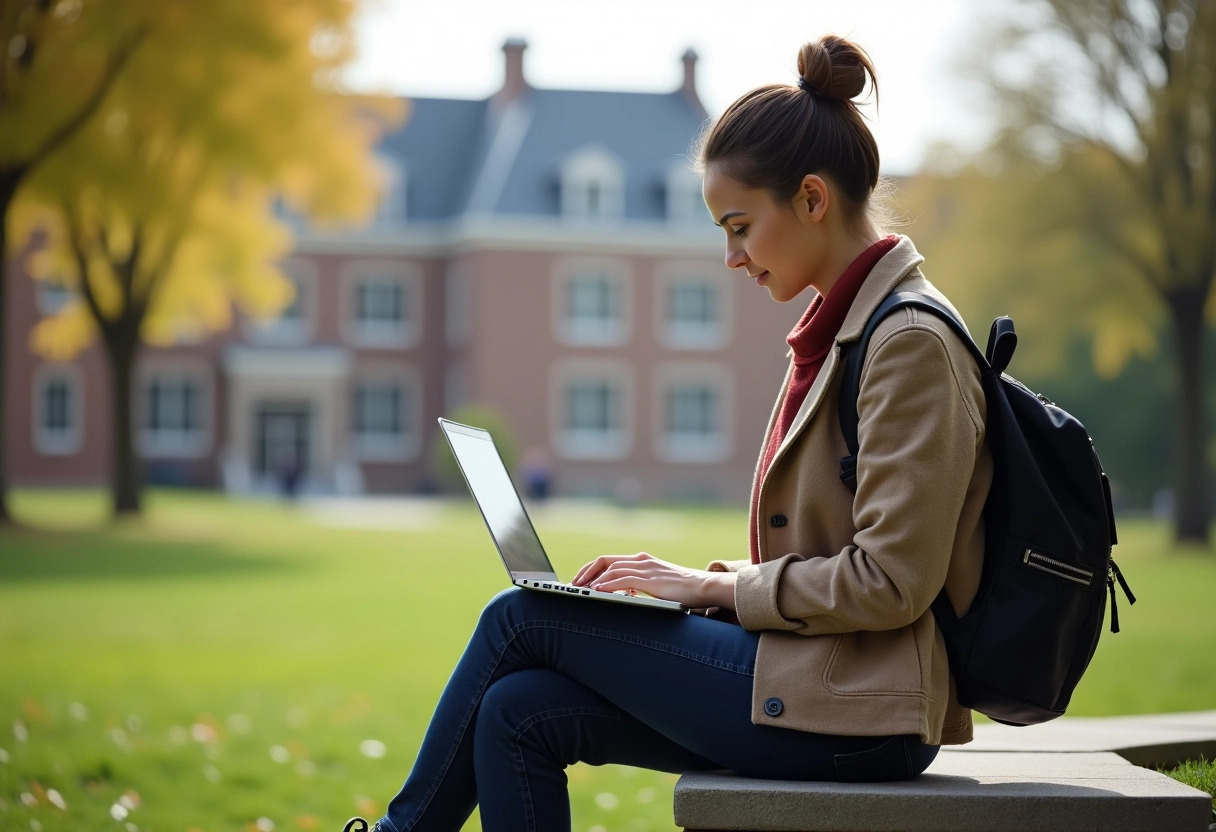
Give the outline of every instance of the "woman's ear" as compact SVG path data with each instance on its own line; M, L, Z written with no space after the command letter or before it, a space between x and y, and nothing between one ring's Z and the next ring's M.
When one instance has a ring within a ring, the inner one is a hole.
M813 174L809 174L803 177L796 199L797 203L796 208L801 217L812 222L818 223L822 220L826 213L830 204L830 194L827 184L823 178Z

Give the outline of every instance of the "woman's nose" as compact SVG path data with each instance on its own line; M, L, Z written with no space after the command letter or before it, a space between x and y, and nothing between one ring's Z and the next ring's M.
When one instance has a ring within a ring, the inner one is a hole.
M747 256L741 247L732 246L728 243L726 248L725 265L731 269L736 269L745 266L747 261Z

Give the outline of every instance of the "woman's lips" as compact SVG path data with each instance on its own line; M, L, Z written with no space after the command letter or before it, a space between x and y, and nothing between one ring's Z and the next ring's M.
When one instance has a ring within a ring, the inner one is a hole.
M762 286L766 281L769 275L769 271L765 271L753 277L758 286Z

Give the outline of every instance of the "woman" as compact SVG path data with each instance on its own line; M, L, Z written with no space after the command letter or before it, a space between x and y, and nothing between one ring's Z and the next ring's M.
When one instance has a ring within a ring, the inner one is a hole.
M909 779L924 771L942 745L971 739L971 716L954 698L945 649L929 607L943 586L959 613L968 607L978 584L983 543L982 510L991 477L980 376L970 353L943 322L905 309L882 321L866 355L858 404L860 448L856 496L839 479L839 459L847 453L837 418L840 343L857 339L869 314L896 286L942 297L920 273L921 258L907 238L882 235L867 212L878 178L878 150L853 100L876 77L862 49L838 37L825 37L800 49L798 86L773 85L754 90L735 102L705 136L700 154L706 203L726 238L726 264L745 273L779 302L790 302L812 288L816 296L789 337L792 362L762 447L751 498L750 557L694 571L646 554L601 557L583 567L573 582L609 591L637 590L713 613L687 616L511 589L490 601L440 700L411 773L378 826L385 832L458 829L478 804L486 831L570 828L564 768L574 762L625 764L672 772L725 768L753 777L844 781ZM347 829L367 829L358 818Z

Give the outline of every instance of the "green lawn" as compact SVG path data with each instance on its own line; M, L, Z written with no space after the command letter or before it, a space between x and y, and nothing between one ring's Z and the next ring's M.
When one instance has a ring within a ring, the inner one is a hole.
M104 498L98 493L17 492L13 503L20 518L39 530L0 534L0 829L141 831L334 830L352 813L376 816L404 778L434 703L484 601L506 584L480 519L469 505L442 506L397 516L402 528L372 530L330 526L303 509L271 502L233 502L209 493L152 492L144 521L116 525L104 523ZM1140 601L1133 609L1121 602L1122 634L1105 636L1069 713L1106 714L1203 709L1215 707L1216 556L1172 550L1163 526L1127 522L1116 555ZM536 518L561 573L568 575L594 553L647 550L693 566L743 550L745 514L734 510L675 509L629 513L549 511ZM569 772L576 830L671 830L671 776L617 767L577 766Z

